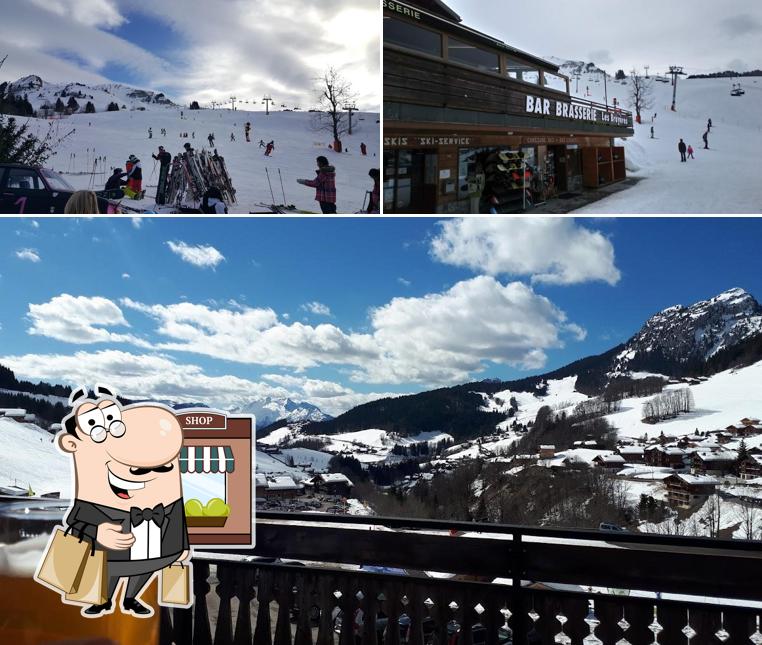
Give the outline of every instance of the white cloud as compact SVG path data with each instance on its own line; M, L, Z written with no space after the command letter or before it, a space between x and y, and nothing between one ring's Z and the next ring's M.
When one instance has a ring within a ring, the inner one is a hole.
M120 14L116 1L111 0L27 0L44 10L52 13L61 18L68 18L88 26L101 26L111 28L121 26L127 19Z
M380 360L365 363L353 376L358 381L401 383L407 382L442 383L461 382L483 370L487 361L527 369L541 368L546 362L546 350L563 346L563 337L568 334L577 339L584 333L581 328L568 322L565 314L546 298L537 294L527 285L517 282L503 284L491 277L481 276L455 284L450 290L415 298L396 298L386 305L372 311L371 318L374 339L383 352Z
M204 268L209 267L213 268L226 259L215 247L207 245L189 245L182 241L176 242L168 240L167 244L172 252L179 256L185 261L195 266Z
M136 229L140 229L142 225L143 218L139 217L132 217L131 220L132 226Z
M128 273L123 273L121 277L124 279L130 279L131 277L132 276Z
M15 254L17 258L35 263L39 263L41 261L41 257L36 249L28 248L17 250Z
M407 287L411 286L412 282L402 277L398 277L397 280L398 283L406 287Z
M386 393L359 393L331 382L290 377L281 385L274 379L269 379L276 385L245 379L230 375L210 376L200 367L194 364L180 363L165 355L137 354L115 350L104 350L95 352L79 351L73 354L34 354L2 356L0 362L14 371L20 378L49 381L71 385L102 383L109 383L127 398L166 400L177 402L200 403L223 409L231 409L265 397L286 398L313 403L329 414L337 415L356 405L375 399L395 395Z
M464 218L446 220L439 223L440 231L431 241L430 252L435 259L450 265L465 267L494 276L501 275L530 276L534 282L565 285L595 281L602 281L612 285L618 282L621 275L615 264L613 244L602 233L586 228L569 218Z
M146 347L146 342L130 334L121 334L109 331L106 326L129 326L120 309L115 303L108 299L99 297L73 296L69 294L62 294L43 304L29 304L28 318L31 323L28 334L43 336L71 343L85 344L107 342L125 342Z
M330 317L332 315L330 308L326 305L317 301L313 301L301 305L301 309L317 315Z
M493 362L532 370L544 366L547 350L563 346L565 339L582 340L586 333L549 300L518 281L506 284L486 275L460 282L443 292L412 298L398 298L370 312L370 333L355 333L331 324L308 325L298 322L284 323L271 308L254 308L231 302L210 305L187 302L151 305L124 298L119 305L148 317L157 323L150 342L132 335L118 333L107 328L127 324L121 308L106 298L75 298L65 293L42 305L30 305L31 332L74 343L125 342L166 352L185 352L239 363L291 368L300 371L322 365L349 366L352 380L373 383L397 383L450 384L467 380ZM336 390L335 395L352 395Z
M39 229L40 226L38 221L34 220L31 220L30 223L33 228L38 229Z

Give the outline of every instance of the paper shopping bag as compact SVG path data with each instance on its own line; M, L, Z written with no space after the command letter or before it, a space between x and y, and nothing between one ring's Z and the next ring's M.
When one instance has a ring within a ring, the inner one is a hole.
M67 533L60 527L56 527L53 536L49 542L41 564L34 577L37 581L66 593L76 590L81 578L87 558L91 549L90 541L80 539Z
M160 604L166 606L175 606L188 607L191 603L191 578L192 566L175 563L161 570L161 576Z
M108 600L107 595L108 578L107 571L107 563L104 550L96 550L89 555L86 559L80 581L76 589L71 592L66 594L65 599L88 604L98 605L104 603Z

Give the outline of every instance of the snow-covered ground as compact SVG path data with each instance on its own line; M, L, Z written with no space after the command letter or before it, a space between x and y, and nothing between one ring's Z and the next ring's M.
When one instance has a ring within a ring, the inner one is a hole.
M181 107L149 106L145 111L100 112L93 114L76 114L54 122L54 129L60 137L74 128L76 132L61 144L46 166L63 173L64 178L77 189L103 189L111 168L124 166L129 155L134 154L142 161L146 199L139 201L124 200L124 204L133 208L153 209L158 175L152 156L161 144L173 155L181 151L184 143L189 142L196 150L209 149L208 134L215 133L215 147L224 158L237 194L237 204L230 206L230 213L262 212L261 204L280 204L287 203L309 212L320 212L313 189L296 184L298 178L314 179L315 173L315 157L324 154L336 168L337 208L339 213L354 213L362 208L366 191L373 187L367 171L380 167L379 145L380 135L379 115L375 113L358 113L353 116L353 136L345 135L342 140L347 151L339 154L327 148L332 139L329 133L312 129L312 113L279 111L269 113L224 109L191 111L183 107L184 119L180 117ZM93 159L104 156L106 173L92 176ZM275 141L275 149L271 157L265 157L258 141ZM48 121L31 118L32 129L47 132ZM251 144L245 141L244 124L248 121L252 123ZM365 142L368 156L361 156L359 145ZM153 139L148 138L148 127L153 129ZM160 134L162 127L167 130L166 138ZM270 172L271 194L266 169ZM179 136L188 132L188 140ZM231 132L237 140L231 142Z
M0 452L0 485L16 485L26 489L29 485L36 494L59 491L62 497L68 497L71 490L71 479L69 459L58 451L53 442L54 436L38 426L30 423L20 423L13 420L0 417L0 444L3 448Z
M631 213L635 214L706 213L712 214L759 213L762 208L762 184L759 180L757 163L762 147L762 110L758 109L762 98L762 77L740 79L682 79L678 82L677 111L671 113L672 87L670 83L654 82L654 107L643 114L643 123L635 126L635 136L625 141L628 176L643 178L637 185L576 211L581 214ZM603 103L605 90L599 74L581 78L578 97ZM629 111L629 86L610 80L608 86L609 105L616 96L621 106ZM695 159L682 164L677 144L681 138L693 147ZM709 150L704 150L702 137L710 117L714 123L709 137ZM733 83L741 80L746 96L734 97L730 95ZM655 139L649 138L652 124L655 130ZM592 96L585 96L588 87ZM577 89L572 82L572 93Z

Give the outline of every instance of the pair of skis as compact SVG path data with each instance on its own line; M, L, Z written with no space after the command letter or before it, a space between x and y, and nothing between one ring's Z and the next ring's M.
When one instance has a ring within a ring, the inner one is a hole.
M280 181L282 191L283 199L283 205L286 206L287 202L280 168L278 168L278 174ZM275 202L274 195L269 173L269 168L265 167L269 188L270 188L271 196L274 206ZM293 208L292 204L289 208Z

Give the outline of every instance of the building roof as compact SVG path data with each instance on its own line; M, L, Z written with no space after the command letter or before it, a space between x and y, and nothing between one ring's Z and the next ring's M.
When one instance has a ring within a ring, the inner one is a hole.
M670 478L676 477L685 483L694 486L703 486L716 485L720 482L716 478L707 476L684 474L685 473L681 473L670 476Z
M286 476L277 476L269 479L267 485L269 490L293 490L302 489L301 485L296 483L292 477Z
M737 453L730 451L704 452L699 451L695 455L703 461L734 461L737 457Z
M555 445L551 445L550 444L546 445L540 445L540 450L555 450Z
M345 483L349 485L349 486L353 486L352 481L345 475L341 473L329 473L325 474L319 475L325 483Z
M25 416L27 413L25 409L15 408L0 408L0 416L12 417L16 417Z
M594 461L599 461L610 463L624 463L625 461L624 457L619 454L614 454L606 455L600 454L602 455L597 455L594 459Z
M258 487L266 487L267 485L267 479L265 475L260 473L256 473L258 474L255 474L255 486Z

